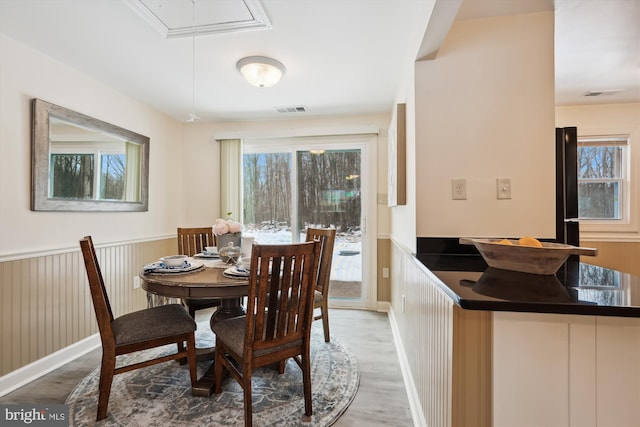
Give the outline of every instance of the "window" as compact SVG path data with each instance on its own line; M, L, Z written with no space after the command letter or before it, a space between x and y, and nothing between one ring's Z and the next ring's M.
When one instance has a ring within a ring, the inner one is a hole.
M50 157L50 197L86 200L125 200L126 161L125 156L125 143L107 145L95 148L80 144L62 143L51 142L52 147Z
M343 135L243 140L242 165L242 216L244 233L254 237L257 243L279 243L304 241L306 226L331 227L337 229L331 273L330 301L332 306L351 307L375 307L376 282L371 280L370 267L375 255L375 233L368 233L365 226L367 216L375 223L375 205L368 189L375 188L374 176L370 172L376 163L373 154L376 141L374 135Z
M628 185L628 137L578 137L578 213L581 220L620 222L628 221L629 192Z

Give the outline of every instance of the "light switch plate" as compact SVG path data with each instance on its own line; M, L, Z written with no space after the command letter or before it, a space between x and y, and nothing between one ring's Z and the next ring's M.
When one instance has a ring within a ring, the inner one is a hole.
M511 182L510 178L496 178L497 192L497 199L512 199L511 192Z

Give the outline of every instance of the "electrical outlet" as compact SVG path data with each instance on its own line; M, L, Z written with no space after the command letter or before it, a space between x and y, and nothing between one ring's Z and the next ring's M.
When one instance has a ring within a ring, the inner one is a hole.
M382 276L384 279L388 279L390 276L390 271L388 267L384 267L382 270Z
M511 182L510 178L496 178L497 192L497 199L511 199Z
M140 277L138 276L134 276L133 281L133 288L136 289L140 288Z
M457 179L452 179L452 200L466 200L467 198L466 184L466 180L462 178Z

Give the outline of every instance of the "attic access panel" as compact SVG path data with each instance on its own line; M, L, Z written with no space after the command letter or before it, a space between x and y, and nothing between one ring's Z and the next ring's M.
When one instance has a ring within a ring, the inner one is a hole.
M271 25L259 0L229 0L221 1L201 0L195 2L195 26L194 22L194 13L192 1L150 0L125 0L125 3L153 27L167 38L188 37L194 35L201 35L265 29L271 29Z

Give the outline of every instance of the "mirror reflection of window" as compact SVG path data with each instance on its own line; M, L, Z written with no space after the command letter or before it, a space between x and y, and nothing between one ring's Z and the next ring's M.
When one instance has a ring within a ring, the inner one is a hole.
M51 173L50 182L50 196L54 198L89 199L93 199L93 182L94 160L93 155L89 154L60 154L52 153L50 169Z
M32 99L31 209L35 211L91 211L114 212L148 212L149 156L150 139L137 133L39 99Z
M56 198L84 200L125 201L140 201L140 172L141 150L140 144L124 141L114 136L66 122L52 117L50 121L50 181L49 197Z

